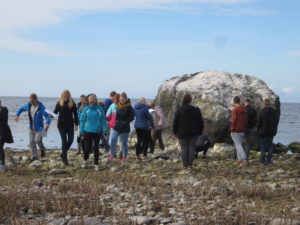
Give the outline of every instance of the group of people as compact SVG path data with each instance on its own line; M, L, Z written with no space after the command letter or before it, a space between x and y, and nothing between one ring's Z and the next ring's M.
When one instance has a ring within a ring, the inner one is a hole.
M136 160L141 161L148 161L147 153L153 153L157 140L161 150L165 149L162 137L162 131L169 126L162 109L153 102L146 102L146 98L141 98L133 107L130 100L125 92L121 93L111 92L109 97L103 102L99 102L95 94L80 96L80 102L76 104L69 90L64 90L61 95L52 114L58 115L57 127L61 137L62 144L61 159L64 165L68 165L68 152L74 141L75 132L77 132L78 155L83 152L82 168L86 167L90 154L94 152L94 162L95 170L99 170L100 143L106 151L108 159L112 160L117 158L116 149L119 141L120 149L120 163L126 162L128 154L128 141L131 128L130 124L133 120L137 137L136 150ZM233 100L234 106L231 119L231 136L235 145L238 164L246 164L248 160L253 137L257 132L260 137L261 163L271 163L273 150L273 138L276 134L279 121L279 114L277 109L272 106L269 99L264 99L264 105L257 114L249 99L245 99L245 104L241 104L241 98L237 96ZM204 128L204 122L200 108L192 104L192 98L191 94L185 94L181 106L175 111L173 122L173 133L181 147L181 156L184 169L191 170L195 156L195 148L198 138L202 135ZM49 128L52 116L46 108L38 99L37 94L30 94L29 102L17 110L15 120L18 121L22 112L28 112L29 122L29 133L30 147L32 151L32 161L37 160L38 156L37 145L41 151L41 157L45 157L45 148L42 141L43 135ZM5 143L13 143L13 138L8 123L8 109L2 106L0 101L0 165L5 165L5 156L3 148Z

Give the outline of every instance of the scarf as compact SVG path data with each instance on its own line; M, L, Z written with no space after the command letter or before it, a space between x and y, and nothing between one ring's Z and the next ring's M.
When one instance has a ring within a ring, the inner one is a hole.
M119 110L123 110L131 106L131 102L126 102L125 104L121 104L119 101L117 108L118 107Z

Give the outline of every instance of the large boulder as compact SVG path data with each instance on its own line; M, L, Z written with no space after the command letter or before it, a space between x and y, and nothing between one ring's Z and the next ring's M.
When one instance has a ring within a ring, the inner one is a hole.
M163 108L167 118L172 124L174 112L176 111L181 104L184 93L191 93L193 97L193 103L201 108L205 124L205 128L204 132L208 134L215 142L231 142L230 135L230 121L231 111L233 107L232 101L234 96L239 95L243 100L246 98L250 98L258 110L261 106L263 99L269 98L274 105L280 110L280 104L279 97L269 88L265 82L253 76L239 74L235 74L217 71L207 71L175 77L162 83L159 88L156 98L156 103Z

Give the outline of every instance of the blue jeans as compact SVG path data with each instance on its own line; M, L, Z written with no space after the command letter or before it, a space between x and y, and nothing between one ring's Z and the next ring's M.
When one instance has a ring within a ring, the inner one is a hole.
M268 152L267 159L267 163L271 163L272 159L273 151L273 138L275 137L261 137L260 139L260 143L261 157L260 159L262 163L265 163L266 161L266 152Z
M237 154L237 159L242 162L246 161L247 158L246 155L245 151L243 147L243 144L245 133L233 133L235 132L231 133L231 136L234 143Z
M118 141L118 137L122 138L121 139L121 146L123 157L123 158L127 158L128 150L128 143L129 133L121 133L113 129L112 130L110 134L110 153L111 155L115 155L116 151L116 146Z

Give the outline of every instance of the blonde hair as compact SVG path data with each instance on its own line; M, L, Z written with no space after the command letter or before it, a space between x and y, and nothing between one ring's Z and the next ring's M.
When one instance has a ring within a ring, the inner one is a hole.
M126 92L122 92L120 95L120 97L122 97L126 99L128 98L127 95L127 93Z
M97 96L94 94L92 94L88 96L88 102L91 97L95 98L95 105L96 105L100 104L98 102ZM89 105L89 102L88 103Z
M143 97L139 99L139 102L145 104L146 104L146 99Z
M64 104L64 96L65 94L68 95L69 99L68 103L68 107L71 109L74 105L75 104L73 99L69 90L64 90L61 95L60 99L58 100L58 104L62 107Z

